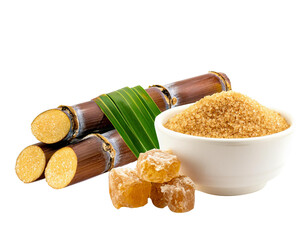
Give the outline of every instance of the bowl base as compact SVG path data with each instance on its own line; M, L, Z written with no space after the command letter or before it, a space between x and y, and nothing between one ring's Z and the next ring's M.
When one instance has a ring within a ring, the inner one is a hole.
M224 196L231 196L247 194L255 192L262 189L266 184L267 183L263 183L263 184L251 186L242 187L238 188L220 188L210 187L206 186L196 185L196 189L203 192L210 194Z

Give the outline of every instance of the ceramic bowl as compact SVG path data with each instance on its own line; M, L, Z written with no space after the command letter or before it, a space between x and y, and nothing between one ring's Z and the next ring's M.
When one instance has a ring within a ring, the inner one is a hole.
M189 107L191 105L185 105L168 110L157 116L155 120L155 126L161 150L166 150L170 149L178 156L181 161L181 173L190 177L195 183L198 190L208 193L218 195L236 195L245 194L257 191L263 188L268 181L277 176L283 166L285 154L288 149L288 143L290 139L290 135L293 129L292 120L289 114L275 109L278 112L286 119L291 126L284 131L275 134L259 137L231 139L199 137L180 133L168 129L163 126L169 118Z

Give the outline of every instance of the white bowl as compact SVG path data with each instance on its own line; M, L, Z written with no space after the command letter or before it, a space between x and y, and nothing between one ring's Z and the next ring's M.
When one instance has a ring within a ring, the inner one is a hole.
M208 193L218 195L239 195L254 192L263 188L268 181L278 175L283 165L285 152L293 128L290 115L281 111L277 111L289 122L290 127L284 131L274 134L260 137L249 138L227 139L199 137L180 133L168 129L163 126L169 118L182 111L192 104L189 104L168 110L158 115L155 120L155 126L161 150L166 150L170 149L178 156L181 161L181 173L190 177L195 183L198 190Z

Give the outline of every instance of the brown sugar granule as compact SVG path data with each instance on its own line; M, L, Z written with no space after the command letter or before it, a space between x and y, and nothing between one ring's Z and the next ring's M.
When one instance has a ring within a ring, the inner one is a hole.
M167 121L164 126L169 129L178 132L190 135L214 138L244 138L264 136L279 132L289 128L289 125L285 119L278 113L260 104L256 101L245 95L232 91L225 91L205 97L186 109L182 112L176 115Z
M150 197L154 205L161 208L168 206L171 211L180 213L181 212L188 212L194 208L195 198L195 189L193 181L189 177L185 176L179 176L166 183L160 183L152 184L152 188Z
M109 191L112 202L114 206L118 209L124 207L134 208L143 206L147 204L151 189L151 183L141 180L137 175L135 169L125 168L118 168L116 169L112 169L109 173Z
M153 149L144 153L140 153L136 166L137 175L142 179L146 181L151 182L161 183L169 181L178 175L180 168L180 163L179 159L175 155L170 152L157 149Z

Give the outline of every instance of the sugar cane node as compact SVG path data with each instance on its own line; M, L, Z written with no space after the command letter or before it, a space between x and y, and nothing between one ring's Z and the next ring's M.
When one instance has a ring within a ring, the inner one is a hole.
M232 90L230 81L227 76L223 73L221 73L213 71L209 71L209 73L211 73L215 75L220 79L222 88L223 91L227 91Z
M116 154L116 152L114 148L107 138L100 134L90 134L90 136L93 135L97 136L99 138L103 141L103 149L104 151L109 153L109 157L110 157L108 169L107 171L110 171L113 167L114 169L114 165Z
M177 103L177 99L176 97L172 97L169 91L168 90L168 89L161 85L153 85L149 86L149 88L153 88L153 87L157 88L163 93L166 100L169 106L169 108L170 108L176 104Z
M75 138L77 136L80 129L80 126L79 121L77 117L77 114L74 108L66 105L61 105L57 108L59 108L63 111L68 113L71 117L72 121L72 137L70 138ZM67 138L69 137L64 137Z

